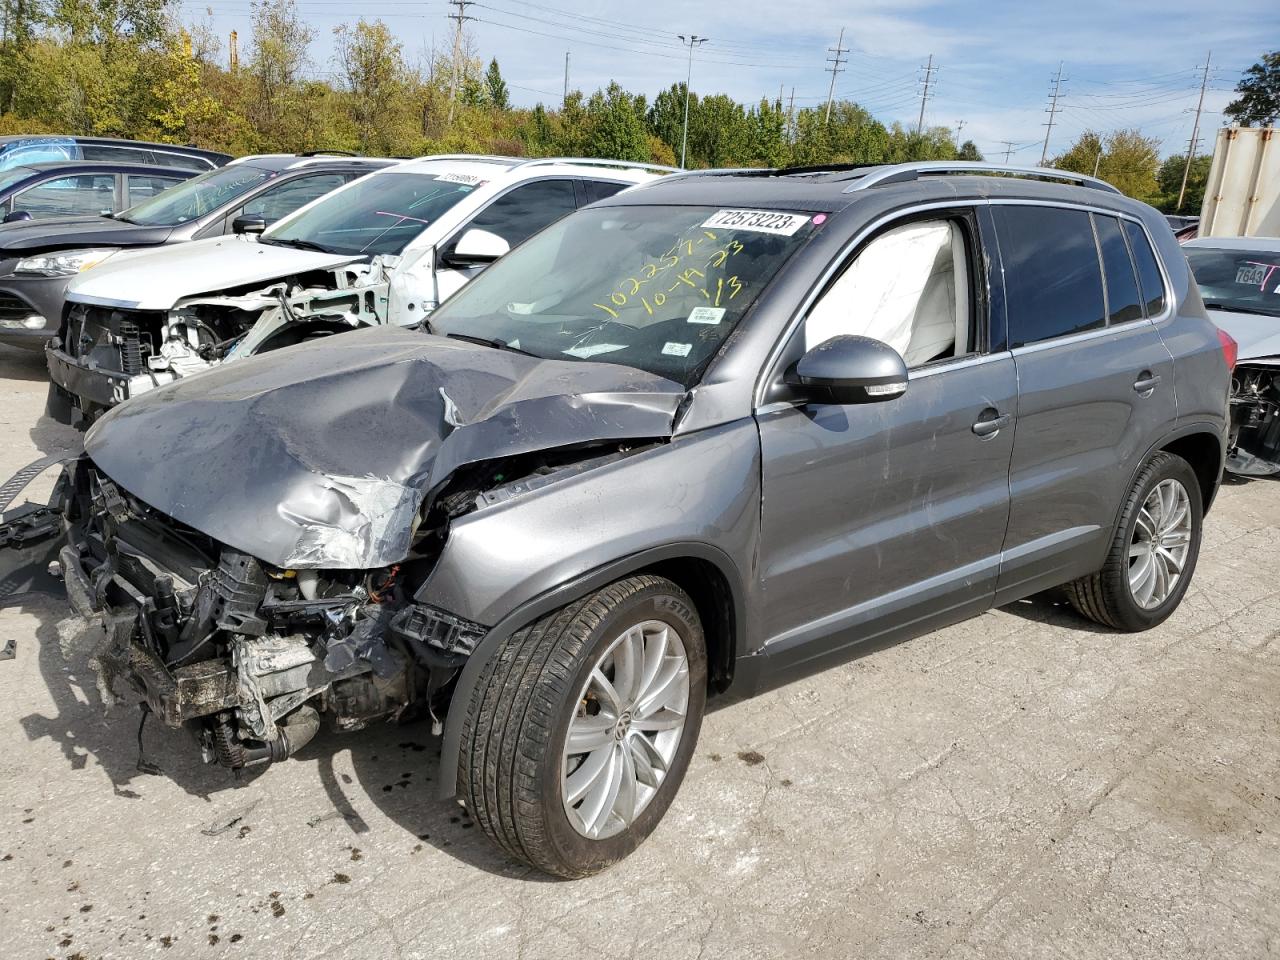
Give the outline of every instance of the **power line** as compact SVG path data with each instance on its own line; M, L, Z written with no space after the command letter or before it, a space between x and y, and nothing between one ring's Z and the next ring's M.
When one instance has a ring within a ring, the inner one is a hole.
M1199 97L1182 180L1175 212L1180 212L1185 196L1189 173L1199 139L1199 128L1201 113L1203 109L1204 96L1208 81L1208 77L1211 55L1211 50L1205 59Z
M1061 89L1063 64L1060 60L1059 68L1054 78L1054 85L1050 105L1047 109L1049 119L1046 125L1046 130L1040 166L1045 166L1047 161L1048 147L1056 115L1059 109L1058 105Z
M849 50L842 47L844 28L841 27L836 47L827 49L834 55L826 59L831 65L825 72L831 72L831 79L827 101L825 123L829 123L834 93L834 89L837 76L843 69L843 64L847 63L847 59L842 59L842 55Z
M933 65L933 55L929 54L928 61L924 74L919 116L916 133L918 137L922 133L925 110L930 94L930 87L932 83L932 79L936 69Z

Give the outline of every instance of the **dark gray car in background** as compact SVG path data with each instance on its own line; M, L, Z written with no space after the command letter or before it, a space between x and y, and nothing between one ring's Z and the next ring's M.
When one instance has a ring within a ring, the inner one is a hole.
M260 232L276 220L349 181L395 161L343 156L264 155L241 158L159 193L154 177L143 171L127 178L126 190L136 198L128 208L112 216L89 216L40 219L0 225L0 317L18 318L16 323L0 326L0 342L38 350L59 328L66 289L74 277L122 251L205 238L239 231Z
M693 753L708 694L748 695L846 660L870 645L912 637L1062 584L1079 612L1118 631L1144 630L1168 618L1187 591L1222 468L1227 425L1228 345L1208 320L1185 261L1161 215L1087 176L957 164L676 175L580 210L527 241L435 311L422 329L379 328L247 359L133 398L102 417L58 485L69 538L60 560L72 606L99 637L97 657L106 679L128 677L166 724L193 730L206 759L239 769L289 757L326 721L347 730L421 709L443 725L441 784L511 856L563 877L590 875L634 850L669 807Z

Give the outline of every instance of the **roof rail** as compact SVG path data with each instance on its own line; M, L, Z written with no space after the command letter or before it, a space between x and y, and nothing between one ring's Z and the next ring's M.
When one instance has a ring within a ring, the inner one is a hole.
M541 165L568 164L624 169L646 170L672 174L686 172L673 167L654 164L631 162L597 158L567 157L545 157L522 160L517 163L515 167L524 168Z
M848 193L863 190L876 185L912 181L924 175L959 174L994 174L1068 182L1081 186L1119 194L1123 193L1111 184L1098 178L1074 172L1042 167L1006 166L984 162L964 161L918 161L870 168L867 172L858 176L843 192Z
M507 156L470 154L438 154L436 155L423 155L411 158L418 161L472 161L513 164L518 164L522 162L521 158Z

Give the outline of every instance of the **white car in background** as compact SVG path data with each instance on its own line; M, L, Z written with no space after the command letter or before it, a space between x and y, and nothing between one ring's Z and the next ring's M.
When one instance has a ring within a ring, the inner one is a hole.
M66 312L58 336L45 348L51 377L50 412L62 420L72 420L76 409L88 420L127 398L231 359L361 327L383 324L413 325L509 249L575 209L671 171L667 168L603 160L555 158L533 159L452 155L413 159L367 175L297 210L257 236L239 234L119 256L78 278L68 290Z
M1237 358L1232 381L1230 431L1225 469L1241 476L1280 476L1280 237L1203 237L1183 243L1183 247L1210 319L1237 343Z

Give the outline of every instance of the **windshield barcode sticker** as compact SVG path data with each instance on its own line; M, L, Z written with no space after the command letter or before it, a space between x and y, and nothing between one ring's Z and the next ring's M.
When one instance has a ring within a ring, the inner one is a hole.
M454 173L438 174L435 178L438 182L456 183L474 186L482 185L488 181L478 175Z
M688 343L667 342L663 347L661 352L665 355L684 357L688 356L692 348L692 344Z
M733 210L719 210L701 225L712 230L716 228L757 232L788 236L793 235L811 219L804 215L771 211Z
M695 324L718 325L722 320L726 312L726 308L706 307L697 307L692 310L687 319L688 323Z

